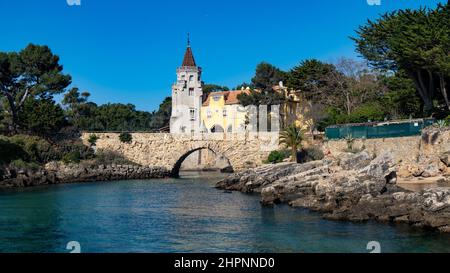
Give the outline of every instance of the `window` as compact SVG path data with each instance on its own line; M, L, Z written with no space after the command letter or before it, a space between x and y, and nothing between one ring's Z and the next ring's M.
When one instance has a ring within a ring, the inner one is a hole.
M190 119L191 121L195 121L196 120L195 115L195 109L190 109Z
M227 110L225 109L223 109L223 116L227 116Z
M189 78L189 82L192 82L194 80L194 76L192 75L190 75Z
M194 88L189 88L189 96L193 96L194 94Z
M212 117L212 113L211 110L207 110L207 118L211 118Z
M181 79L184 80L185 80L186 75L181 75Z

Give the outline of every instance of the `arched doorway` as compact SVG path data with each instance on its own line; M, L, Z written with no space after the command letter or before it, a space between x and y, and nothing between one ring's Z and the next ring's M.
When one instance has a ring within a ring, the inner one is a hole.
M222 172L233 172L233 168L228 158L222 154L218 154L214 151L212 149L205 147L198 147L200 148L193 149L187 152L180 157L174 165L171 171L171 176L176 178L180 176L180 170L184 161L191 155L196 152L202 150L207 150L211 151L215 156L216 154L216 168Z
M211 133L223 133L225 132L223 127L217 124L215 125L211 128Z

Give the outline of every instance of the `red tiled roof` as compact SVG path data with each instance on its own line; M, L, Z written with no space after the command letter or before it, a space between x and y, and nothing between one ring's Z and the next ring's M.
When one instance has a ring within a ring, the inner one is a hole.
M237 96L242 93L246 93L249 94L250 92L250 90L234 90L230 91L216 92L211 92L206 100L203 104L203 106L208 106L212 96L218 96L216 95L223 96L224 96L225 102L226 105L230 105L239 104L239 100L238 100Z
M188 46L185 53L182 65L184 67L196 67L196 65L192 50L190 46Z

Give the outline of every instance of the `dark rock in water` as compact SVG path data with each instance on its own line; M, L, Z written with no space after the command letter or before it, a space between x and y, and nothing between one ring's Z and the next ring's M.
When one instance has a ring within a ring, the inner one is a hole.
M89 166L87 167L80 165L73 164L67 165L57 162L53 162L46 165L45 169L35 171L31 171L7 169L0 179L0 188L9 188L26 187L46 185L70 183L118 180L148 179L153 178L164 178L169 176L168 170L161 167L152 167L112 165Z
M384 222L407 223L413 226L428 228L444 232L450 232L450 188L433 188L420 192L411 192L396 186L396 166L392 153L385 153L370 161L368 154L364 152L356 155L345 155L345 159L330 159L302 164L288 163L264 166L251 170L231 175L217 184L217 188L247 192L261 192L261 205L271 205L283 202L292 206L306 208L323 213L326 219L359 221L376 220Z

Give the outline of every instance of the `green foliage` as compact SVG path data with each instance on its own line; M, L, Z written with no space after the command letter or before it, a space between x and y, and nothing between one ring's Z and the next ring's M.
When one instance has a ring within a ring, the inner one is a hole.
M126 133L121 133L119 136L120 141L123 143L131 143L132 141L132 135L130 133L124 132Z
M62 93L67 86L71 83L71 77L62 73L63 67L59 63L59 57L53 54L47 46L41 46L30 44L26 48L19 52L6 53L0 52L0 96L6 99L7 105L6 110L10 116L9 123L9 127L16 131L18 116L28 98L32 97L47 100L51 100L53 95Z
M306 162L322 160L324 158L324 154L322 150L319 146L311 146L306 148L305 148L300 152L298 156L299 160L299 163L306 163Z
M447 125L450 126L450 115L448 116L444 119Z
M437 106L445 105L447 112L450 108L450 103L448 97L448 83L450 79L450 57L448 53L450 49L450 4L444 5L439 4L436 9L401 10L385 14L375 21L369 20L367 24L360 27L357 33L358 38L352 38L356 43L358 52L369 61L372 66L385 71L394 71L403 70L414 82L417 90L424 104L424 110L429 113L433 107L433 101L440 101Z
M95 157L95 161L96 165L110 165L114 164L125 165L139 165L125 158L120 154L116 152L107 150L98 150Z
M22 147L14 143L11 143L8 139L1 137L0 140L0 164L9 164L11 161L19 159L24 158L28 159L28 154L24 151Z
M206 101L207 98L210 93L214 92L229 91L229 88L225 86L222 86L214 84L204 84L203 82L202 86L203 96L203 101Z
M440 129L444 129L443 128L447 127L447 122L444 120L439 120L436 122L436 126Z
M287 74L278 68L266 62L261 62L263 63L258 64L256 68L255 75L252 79L252 86L256 89L262 90L263 91L268 92L272 91L272 87L279 84L280 81L285 81Z
M21 129L25 131L44 136L53 134L61 129L66 123L64 112L60 106L56 104L53 100L45 99L36 99L30 96L25 102L18 116L18 123Z
M63 100L63 104L67 106L66 113L69 119L69 122L79 129L89 131L143 131L162 128L168 126L170 121L172 101L170 97L166 98L161 104L158 111L150 113L136 110L134 105L130 104L107 104L98 106L94 103L88 102L89 93L85 92L80 94L77 89L72 89Z
M292 162L297 160L297 153L299 148L301 148L301 144L303 140L303 134L295 125L291 125L281 132L280 137L280 144L285 145L286 147L291 149Z
M237 97L241 105L246 106L252 105L256 106L263 105L278 105L284 102L285 97L281 94L272 90L270 91L263 92L255 90L250 90L249 94L245 93L240 93Z
M14 135L14 136L7 138L5 136L4 140L8 142L21 148L24 153L20 153L17 159L22 159L25 161L30 162L45 163L50 161L59 159L58 153L53 145L52 145L46 140L36 136L20 135Z
M88 139L88 143L89 142L91 146L95 146L97 141L100 138L97 135L93 134L91 134Z
M281 151L272 151L269 155L267 161L266 159L266 163L270 163L274 164L282 162L284 159L289 158L290 154L290 151L283 150Z
M311 59L303 61L299 65L290 70L287 77L287 86L296 90L300 90L304 93L306 98L315 101L319 101L321 96L320 95L319 90L323 89L327 84L325 78L331 71L336 70L334 66L330 64L324 63L315 59Z
M15 160L10 163L10 167L17 169L24 170L28 170L37 171L41 168L40 167L37 163L33 162L26 162L21 159L16 159L18 160Z
M72 163L76 163L76 164L80 163L81 159L81 155L79 151L73 151L68 153L63 156L62 161L67 164Z

